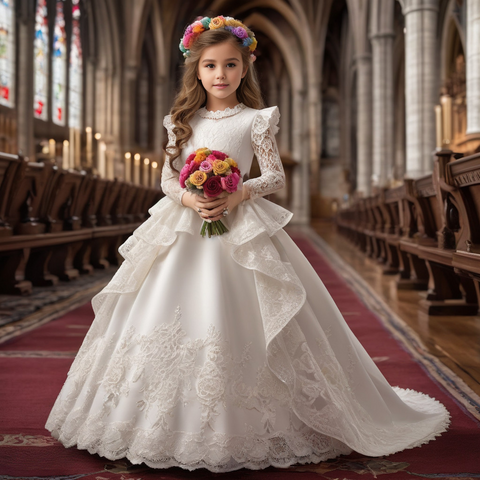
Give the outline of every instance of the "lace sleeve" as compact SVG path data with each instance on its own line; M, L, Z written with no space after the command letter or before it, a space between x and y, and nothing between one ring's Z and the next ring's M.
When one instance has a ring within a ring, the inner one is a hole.
M161 182L161 188L164 194L180 205L182 205L182 197L186 190L180 186L179 179L179 172L177 172L170 167L169 156L167 155L162 169ZM171 120L171 115L166 115L164 118L163 124L168 133L168 141L167 146L175 146L175 135L173 131L174 126ZM174 160L175 167L180 170L182 166L179 167L180 159L179 157Z
M259 111L253 122L251 136L252 146L258 161L261 173L260 177L247 180L242 187L248 191L247 197L252 199L270 194L284 187L285 185L285 175L274 135L277 133L278 129L277 125L280 115L277 107L271 107Z

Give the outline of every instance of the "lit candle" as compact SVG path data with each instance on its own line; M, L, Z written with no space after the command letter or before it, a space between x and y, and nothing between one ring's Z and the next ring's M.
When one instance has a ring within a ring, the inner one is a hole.
M443 142L448 148L452 139L452 98L448 95L442 95L441 98L442 109L443 125Z
M111 180L115 179L114 178L114 152L111 150L106 150L105 154L106 156L106 166L107 170L106 173L106 177Z
M127 182L131 182L131 154L130 152L126 152L125 155L125 161L124 180Z
M103 178L107 177L106 176L106 164L105 157L106 145L103 141L99 141L98 143L97 156L97 168L99 175Z
M72 126L70 129L69 127L69 166L68 168L74 169L75 167L75 130Z
M56 147L56 143L54 139L50 139L49 142L49 155L52 162L53 163L55 162L56 152L55 153Z
M82 166L81 157L81 133L80 129L75 129L75 155L74 168L78 170L81 170Z
M151 187L156 187L157 170L158 166L157 162L153 161L151 167L152 165L151 176Z
M149 168L150 162L151 161L147 158L144 159L143 178L143 185L147 187L149 186L149 174L150 166Z
M86 127L86 155L87 167L91 167L93 166L92 157L92 128L90 127Z
M62 165L63 169L69 169L70 165L69 150L69 142L68 140L64 140L63 143L63 160Z
M140 163L141 155L137 153L137 154L134 155L134 168L133 183L136 184L140 184Z
M436 105L435 108L436 131L436 149L438 150L442 149L443 140L442 131L442 108L440 105Z

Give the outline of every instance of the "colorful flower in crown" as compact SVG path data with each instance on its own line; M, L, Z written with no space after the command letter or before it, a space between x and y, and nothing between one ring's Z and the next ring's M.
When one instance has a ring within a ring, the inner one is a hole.
M214 18L210 21L209 28L211 30L225 27L225 18L222 16L218 16Z
M228 26L234 27L238 27L243 26L243 23L237 20L230 17L227 17L226 24Z
M213 30L223 28L231 33L239 39L243 47L248 47L250 52L252 52L250 56L252 61L255 61L255 56L253 53L257 46L257 41L253 32L241 22L231 17L225 17L221 15L213 18L207 17L200 17L185 29L184 35L180 41L179 48L186 59L189 56L191 47L200 35L207 30Z

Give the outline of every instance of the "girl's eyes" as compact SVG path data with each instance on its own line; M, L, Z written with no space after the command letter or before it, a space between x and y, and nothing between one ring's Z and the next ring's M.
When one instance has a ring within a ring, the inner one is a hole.
M208 64L204 66L207 68L215 68L215 65L213 64ZM228 67L232 68L236 66L236 64L234 63L228 63L227 66Z

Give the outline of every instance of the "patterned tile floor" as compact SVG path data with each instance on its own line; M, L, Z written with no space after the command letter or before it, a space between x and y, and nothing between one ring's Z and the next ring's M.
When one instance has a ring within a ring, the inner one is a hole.
M116 271L117 267L110 267L105 270L95 270L91 275L83 275L71 282L59 282L57 286L43 287L34 287L32 294L27 296L9 295L0 295L0 343L60 316L86 302L105 286Z

